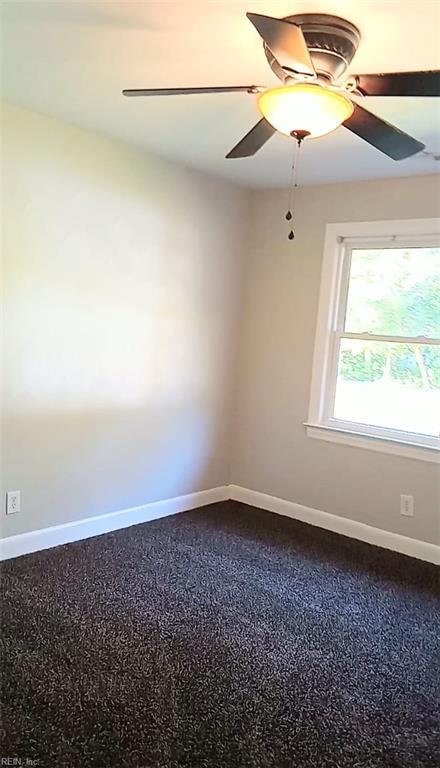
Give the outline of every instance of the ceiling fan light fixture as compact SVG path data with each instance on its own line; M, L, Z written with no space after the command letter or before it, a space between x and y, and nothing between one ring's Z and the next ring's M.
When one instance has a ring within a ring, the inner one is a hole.
M258 107L265 119L278 131L288 136L300 132L305 132L312 138L322 136L329 133L337 128L352 115L355 106L347 97L340 93L326 88L320 85L307 83L298 83L291 85L267 90L258 96Z

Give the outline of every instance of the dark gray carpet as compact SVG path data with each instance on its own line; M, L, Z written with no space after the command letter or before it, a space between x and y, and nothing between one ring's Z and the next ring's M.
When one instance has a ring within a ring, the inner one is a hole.
M438 568L231 501L3 563L3 743L0 755L33 758L49 768L205 768L437 768L440 764L440 637Z

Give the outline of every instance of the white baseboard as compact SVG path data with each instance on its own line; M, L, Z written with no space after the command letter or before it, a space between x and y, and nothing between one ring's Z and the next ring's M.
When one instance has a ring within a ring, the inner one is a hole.
M0 539L0 560L5 560L33 552L80 540L105 533L192 509L228 499L229 493L227 485L211 489L150 503L136 507L67 523Z
M299 504L235 485L228 485L150 503L136 507L0 539L0 560L4 560L98 535L210 504L231 499L295 519L362 541L439 565L440 561L440 546L407 537Z
M414 539L378 528L289 501L235 485L229 485L229 498L246 504L289 517L371 544L439 565L440 561L440 546Z

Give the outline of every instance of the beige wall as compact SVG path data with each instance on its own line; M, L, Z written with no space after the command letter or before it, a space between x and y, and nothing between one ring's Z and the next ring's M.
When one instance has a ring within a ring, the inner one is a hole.
M286 191L247 192L145 155L119 143L39 115L9 106L4 109L3 230L4 351L3 366L4 422L3 426L2 499L7 489L22 490L22 512L14 516L1 515L2 535L11 535L231 482L433 543L439 540L440 472L437 465L309 439L302 424L307 415L324 234L326 222L431 216L439 214L439 180L431 177L310 187L299 190L294 244L287 242ZM415 518L399 516L399 494L415 495Z
M4 166L3 171L4 407L2 500L7 489L22 489L22 512L6 518L2 501L2 534L9 535L100 514L227 483L229 476L229 423L243 256L242 236L247 216L247 194L237 188L147 156L115 142L34 113L8 106L3 113Z
M332 222L428 217L440 214L439 177L417 178L308 187L299 190L295 224L296 238L293 244L287 240L288 225L284 218L287 205L287 191L254 192L252 196L253 243L247 285L241 346L239 389L235 410L236 431L232 483L422 540L440 544L440 469L438 465L321 441L307 437L303 423L307 419L325 225ZM415 518L402 518L399 513L400 493L415 495Z

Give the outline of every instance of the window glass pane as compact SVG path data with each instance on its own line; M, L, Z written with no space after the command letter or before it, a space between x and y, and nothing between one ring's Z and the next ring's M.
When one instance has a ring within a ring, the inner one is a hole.
M352 255L345 326L347 332L379 334L398 336L424 336L430 338L440 338L440 248L383 248L374 250L358 249L352 251Z
M365 424L436 436L440 435L440 345L412 345L383 342L370 342L362 340L341 339L334 414L335 418Z

